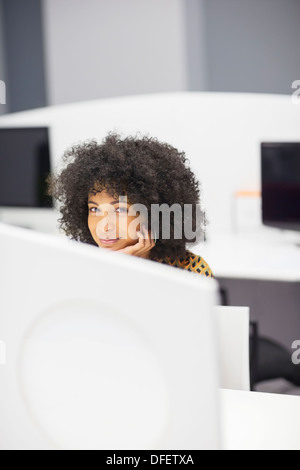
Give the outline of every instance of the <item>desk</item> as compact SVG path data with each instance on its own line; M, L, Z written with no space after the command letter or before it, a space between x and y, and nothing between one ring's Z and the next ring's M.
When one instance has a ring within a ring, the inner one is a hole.
M200 255L209 263L216 277L224 278L249 279L267 281L300 282L300 246L296 245L296 241L300 244L300 235L296 232L294 236L290 234L284 234L276 230L262 228L256 232L235 234L227 233L214 233L203 245L196 248L195 252Z
M290 350L293 341L300 339L300 247L295 243L300 236L298 232L294 234L286 233L270 228L263 228L247 233L234 234L226 233L213 233L204 244L197 246L194 252L201 255L210 265L223 291L226 295L225 302L233 306L250 306L250 319L258 324L260 334L281 343Z
M225 450L300 450L300 436L299 432L300 414L300 396L283 395L275 394L229 390L221 389L220 394L221 422L221 434L223 442L222 447Z

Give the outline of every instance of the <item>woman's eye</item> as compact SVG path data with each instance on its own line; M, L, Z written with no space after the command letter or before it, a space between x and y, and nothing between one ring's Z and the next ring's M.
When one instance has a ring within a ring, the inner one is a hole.
M97 215L101 215L102 213L101 209L96 207L90 207L89 210L89 212ZM120 207L116 209L115 208L115 212L119 213L120 214L124 214L128 212L128 211L127 207Z
M91 213L94 213L97 214L95 213L99 214L101 212L100 209L99 209L96 207L90 207L89 210Z
M126 213L128 212L127 207L120 207L116 209L116 212L125 214Z

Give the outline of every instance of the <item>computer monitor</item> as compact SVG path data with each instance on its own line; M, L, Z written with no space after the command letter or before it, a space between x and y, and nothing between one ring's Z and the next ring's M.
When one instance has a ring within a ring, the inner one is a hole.
M46 179L51 171L51 160L49 134L51 130L47 127L0 127L0 222L7 223L48 233L59 233L57 226L58 212L54 205L52 197L48 196Z
M220 449L218 407L218 370L213 310L217 300L217 282L199 275L166 265L45 234L0 223L0 338L2 349L0 372L0 449L146 449Z
M30 208L53 207L52 197L47 196L46 185L46 178L50 171L50 156L48 128L44 127L17 127L13 128L0 128L0 207L25 207Z
M261 144L261 168L262 222L265 225L288 230L300 230L300 142L265 142Z

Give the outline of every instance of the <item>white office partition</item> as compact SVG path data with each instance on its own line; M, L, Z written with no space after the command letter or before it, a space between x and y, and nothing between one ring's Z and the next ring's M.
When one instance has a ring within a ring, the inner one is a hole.
M66 148L77 142L95 137L100 142L109 131L115 131L124 136L139 133L154 136L175 146L181 151L185 151L191 165L202 185L203 201L209 222L208 230L231 230L232 226L233 197L236 191L260 191L260 141L300 141L300 117L299 108L292 96L259 94L186 92L172 93L141 95L74 103L35 110L0 117L0 126L47 125L51 127L51 154L53 168L59 166L62 154Z
M218 367L216 349L216 331L213 319L213 310L217 296L217 284L215 280L150 261L90 246L27 230L0 224L0 337L1 341L0 388L0 449L216 449L220 447L218 408Z
M217 347L219 356L220 370L220 388L249 391L250 389L250 374L249 351L250 317L249 307L229 306L217 306L214 310L216 317L218 336L218 342Z

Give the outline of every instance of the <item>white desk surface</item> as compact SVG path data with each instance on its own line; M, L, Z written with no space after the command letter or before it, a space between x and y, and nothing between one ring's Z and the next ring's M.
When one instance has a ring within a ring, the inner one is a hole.
M300 282L300 246L295 243L297 235L300 243L300 233L295 233L295 239L292 239L276 232L266 230L258 233L229 234L224 233L214 234L204 243L196 247L193 251L201 256L207 261L216 277L248 279L295 282Z
M285 395L255 392L250 392L220 389L220 396L221 419L222 441L222 448L225 450L300 450L300 435L299 431L300 415L300 396Z

